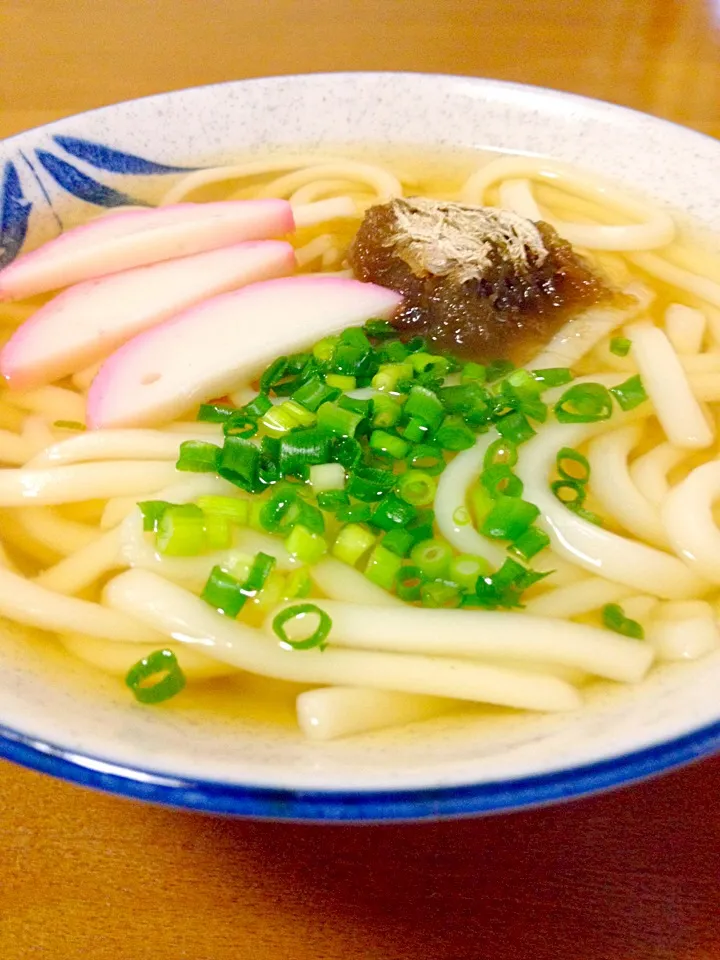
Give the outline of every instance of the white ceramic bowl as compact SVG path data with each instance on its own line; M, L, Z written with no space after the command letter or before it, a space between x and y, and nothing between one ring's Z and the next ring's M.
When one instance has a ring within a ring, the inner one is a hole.
M138 798L228 814L322 820L385 820L468 814L508 809L566 798L645 777L720 748L720 656L659 671L637 688L600 689L584 712L571 716L513 716L490 712L448 717L395 732L379 733L328 744L305 742L290 723L280 724L256 710L252 719L220 715L197 698L182 709L146 709L132 702L123 686L57 654L49 640L28 644L23 633L9 627L0 638L0 755L64 778ZM182 168L227 161L275 146L327 147L339 143L391 144L475 148L543 154L584 166L674 205L720 232L720 144L704 136L622 108L561 93L486 80L410 74L334 74L252 80L176 92L108 107L21 134L0 144L0 263L96 209L151 195L158 178L171 179Z

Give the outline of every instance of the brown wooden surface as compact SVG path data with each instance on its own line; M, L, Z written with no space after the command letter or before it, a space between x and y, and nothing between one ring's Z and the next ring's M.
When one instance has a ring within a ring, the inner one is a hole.
M323 828L234 822L164 811L82 791L7 765L0 766L0 958L7 960L44 956L57 960L177 960L340 960L344 957L400 960L720 960L720 761L710 761L652 783L560 808L485 820L433 825L374 828ZM249 0L0 0L0 136L93 106L173 88L253 75L339 69L409 69L488 75L566 89L626 104L720 135L720 3L698 0Z

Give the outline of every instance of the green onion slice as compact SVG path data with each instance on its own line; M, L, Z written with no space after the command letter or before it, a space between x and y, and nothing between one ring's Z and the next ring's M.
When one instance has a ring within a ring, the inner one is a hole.
M277 614L273 620L272 627L282 644L294 650L309 650L317 647L322 651L326 646L326 640L330 633L332 626L332 621L329 615L315 604L311 603L304 603L291 606ZM291 640L288 636L284 626L290 621L297 620L302 623L305 618L311 616L315 616L319 619L315 630L302 640Z
M647 399L647 395L639 375L635 375L617 386L610 388L610 392L614 397L623 411L629 411L634 409Z
M617 604L606 604L602 610L602 616L603 624L609 629L624 636L634 639L642 640L645 636L644 629L640 623L625 616L624 612L621 606Z
M186 686L186 678L173 651L162 649L154 652L131 667L126 676L125 683L132 691L137 701L146 704L156 704L166 701L178 694Z
M573 481L582 484L586 484L590 478L590 464L586 457L573 448L568 447L564 447L559 450L556 459L556 463L558 472L563 479Z
M585 383L570 387L562 396L555 406L554 410L559 423L584 423L597 422L609 419L612 414L612 397L606 388L600 384L594 383Z

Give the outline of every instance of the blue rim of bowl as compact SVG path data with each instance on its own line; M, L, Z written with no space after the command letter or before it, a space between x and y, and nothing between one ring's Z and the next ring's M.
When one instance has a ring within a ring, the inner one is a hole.
M320 791L241 785L164 775L73 752L0 725L0 759L88 788L159 805L205 813L256 819L322 822L400 822L466 817L525 809L575 799L648 779L720 752L720 720L687 734L643 749L598 762L529 777L450 787L389 790ZM340 76L411 76L466 83L478 82L486 86L598 106L618 114L650 115L607 101L543 87L462 75L399 71L346 71L250 78L175 90L93 108L32 129L50 129L68 120L101 113L125 103L177 95L196 90L237 85ZM714 140L706 134L659 117L652 117L654 122L706 140ZM30 131L22 131L3 139L8 142Z
M0 758L78 785L149 803L212 814L256 819L325 822L381 823L456 818L506 812L566 801L641 781L720 752L720 721L678 738L609 760L525 778L440 788L366 791L326 791L257 787L161 775L82 754L69 753L64 748L31 738L0 726Z

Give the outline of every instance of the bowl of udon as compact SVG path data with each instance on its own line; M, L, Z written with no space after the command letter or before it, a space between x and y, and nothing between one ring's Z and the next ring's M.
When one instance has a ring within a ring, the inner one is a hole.
M271 78L181 91L104 108L12 137L0 152L0 756L65 779L133 798L221 814L328 821L375 821L480 814L565 799L631 782L708 754L720 747L719 533L713 509L720 490L717 432L720 397L720 146L710 138L622 108L551 91L469 78L367 73Z

